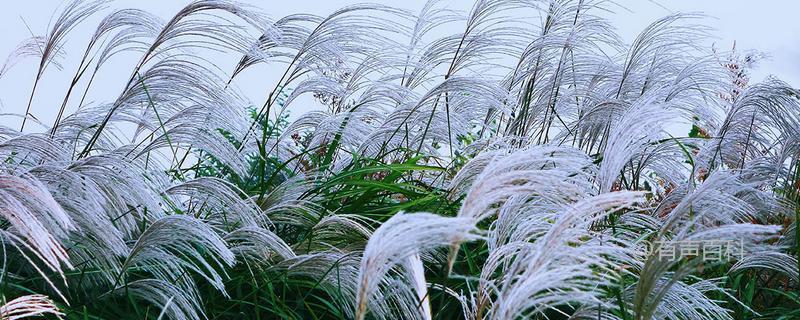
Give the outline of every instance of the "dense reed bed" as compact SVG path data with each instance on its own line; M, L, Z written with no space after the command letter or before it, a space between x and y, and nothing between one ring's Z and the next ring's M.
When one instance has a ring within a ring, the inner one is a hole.
M165 21L138 9L111 10L106 0L69 2L54 18L48 32L21 43L4 64L0 76L19 62L39 65L20 127L0 127L0 239L2 243L2 320L38 315L74 319L454 319L739 319L799 317L797 219L800 213L800 107L797 90L775 78L749 84L748 70L756 57L741 51L722 52L705 46L711 33L699 15L676 13L653 22L630 43L623 43L604 13L617 7L613 3L593 0L479 0L461 12L433 0L414 13L382 5L350 5L324 17L306 14L272 17L248 6L225 0L198 0ZM122 90L108 101L90 102L95 76L121 54L137 56ZM75 75L56 92L36 91L39 81L53 71ZM255 75L266 99L254 102L239 91L238 78ZM93 35L69 33L90 16L103 16ZM62 52L67 38L87 44L84 52ZM60 105L37 104L37 95L64 95ZM296 113L302 97L314 97L315 111ZM711 258L712 243L726 243L725 253ZM57 69L65 59L78 59L78 69ZM40 123L36 114L55 113L55 123Z

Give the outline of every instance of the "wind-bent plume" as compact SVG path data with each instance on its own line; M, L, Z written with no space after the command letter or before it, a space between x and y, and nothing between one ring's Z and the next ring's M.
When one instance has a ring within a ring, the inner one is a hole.
M443 217L428 213L405 214L399 213L384 223L372 234L364 250L358 274L358 288L355 317L360 320L365 317L370 305L374 303L381 303L381 297L372 297L378 290L389 290L380 288L382 280L394 267L415 256L419 253L428 251L451 243L471 240L476 238L475 220L471 218L453 218ZM394 285L402 285L407 287L399 290L411 292L419 280L414 280L415 283L394 283ZM420 305L415 300L411 305ZM417 297L418 292L412 296ZM386 315L377 315L381 317Z
M22 319L50 314L54 315L60 319L64 315L50 299L47 296L36 294L19 297L5 303L4 305L0 306L0 319L7 320L13 320Z

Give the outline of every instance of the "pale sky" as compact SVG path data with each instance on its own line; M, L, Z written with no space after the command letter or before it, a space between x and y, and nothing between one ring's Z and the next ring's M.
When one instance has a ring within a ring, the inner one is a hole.
M630 42L636 34L655 19L674 12L700 12L710 16L704 23L715 28L716 46L724 50L729 49L735 39L738 49L755 49L769 56L753 71L751 82L757 82L769 75L774 75L796 87L800 86L800 23L796 15L800 10L800 2L791 0L775 1L719 0L619 0L620 8L612 8L615 12L607 17L626 41ZM103 14L99 14L78 27L69 35L66 50L65 70L60 72L54 68L44 75L32 108L32 113L48 125L53 120L87 39L93 31ZM53 13L62 3L58 0L30 0L26 1L7 1L0 13L0 28L2 36L0 43L0 59L4 59L20 41L30 36L32 31L38 35L46 33L48 22ZM37 62L32 59L22 61L0 80L0 113L23 114L35 75ZM326 15L334 10L350 4L365 2L354 0L239 0L259 8L274 19L293 13L307 13ZM137 8L146 10L167 20L190 0L118 0L111 3L111 8ZM112 80L121 73L125 79L131 73L130 64L110 65L93 90L119 93L121 84L117 84ZM373 0L368 2L385 4L416 11L424 4L425 0ZM442 0L451 8L468 11L474 1L468 0ZM0 124L16 127L21 119L0 115ZM264 91L265 86L243 88L244 93ZM261 97L247 95L256 103L262 101Z

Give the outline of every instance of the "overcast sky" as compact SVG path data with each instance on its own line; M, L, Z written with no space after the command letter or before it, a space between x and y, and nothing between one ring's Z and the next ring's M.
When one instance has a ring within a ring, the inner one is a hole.
M800 23L797 17L800 6L799 1L697 0L618 0L622 8L617 8L608 17L626 41L630 42L637 33L655 19L674 12L700 12L710 15L705 24L715 28L716 46L728 50L735 39L738 49L757 49L768 56L752 74L752 82L759 81L769 75L774 75L796 87L800 86ZM21 41L33 33L44 34L50 18L61 2L57 0L30 0L26 1L6 1L0 15L0 28L2 36L0 43L0 60L4 58ZM85 39L94 30L97 20L93 20L75 30L68 38L82 40L69 42L66 47L68 61L64 73L53 69L44 76L34 103L32 113L48 124L52 121L74 70L69 61L79 59ZM35 74L36 63L26 59L0 80L0 113L23 113ZM274 18L294 13L309 13L325 15L342 6L365 1L349 0L244 0ZM111 8L140 8L168 19L190 0L118 0L111 3ZM373 0L368 2L387 4L417 11L426 0ZM472 0L442 0L450 7L467 11L472 4ZM106 88L102 78L93 90L117 92L121 89L110 85ZM0 115L0 124L16 126L20 119ZM111 67L120 69L105 72L113 74L118 71L127 77L131 71L129 64Z

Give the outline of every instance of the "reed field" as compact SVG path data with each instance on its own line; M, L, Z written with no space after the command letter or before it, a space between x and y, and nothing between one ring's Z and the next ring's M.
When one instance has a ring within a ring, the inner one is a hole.
M772 76L757 83L749 75L760 55L728 45L708 45L714 33L700 13L671 14L655 21L625 42L606 13L619 7L604 0L488 0L445 2L433 0L411 12L382 3L346 6L326 16L296 14L282 17L269 15L269 0L261 7L225 0L195 0L167 20L138 9L118 9L107 0L66 1L59 7L46 30L20 43L0 68L0 80L25 84L23 114L0 114L0 319L306 319L800 319L798 219L800 215L800 90ZM94 98L111 64L129 60L124 73L111 73L124 85L101 101ZM41 87L51 74L64 74L72 81ZM264 93L255 98L239 90L244 82ZM65 50L67 42L80 44L81 50ZM44 97L57 97L58 104L42 103ZM13 73L24 66L36 73Z

